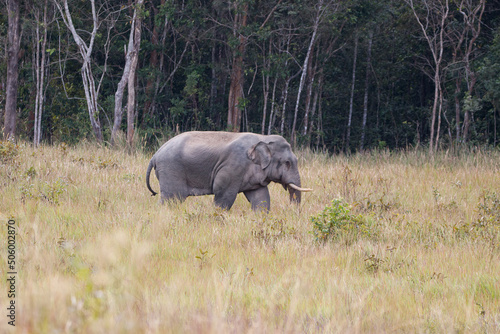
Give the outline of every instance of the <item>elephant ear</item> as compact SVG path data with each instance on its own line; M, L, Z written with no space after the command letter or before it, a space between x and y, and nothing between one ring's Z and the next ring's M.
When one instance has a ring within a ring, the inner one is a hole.
M260 142L252 146L247 152L248 158L254 162L255 163L260 165L262 169L264 169L270 165L271 161L271 151L268 144L264 142Z

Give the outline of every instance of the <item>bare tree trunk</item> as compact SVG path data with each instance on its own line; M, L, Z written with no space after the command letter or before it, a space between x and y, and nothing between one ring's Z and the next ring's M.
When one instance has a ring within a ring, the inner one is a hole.
M243 60L242 56L236 56L233 60L233 64L231 74L231 79L229 95L228 110L228 127L231 131L238 132L240 128L241 122L241 112L240 103L243 96ZM239 50L244 51L245 46L240 45Z
M7 62L7 73L6 96L6 100L4 120L4 139L14 139L15 137L17 114L16 116L18 89L18 63L20 44L20 15L19 0L7 0L8 26L8 39Z
M474 8L473 2L462 0L460 6L459 11L462 15L467 28L472 32L472 37L468 42L464 57L465 67L465 71L468 89L468 94L472 97L475 84L477 80L477 76L472 67L471 60L471 56L477 47L476 41L480 34L482 21L481 21L483 13L484 13L486 0L480 0L478 5ZM472 117L470 114L470 110L466 109L464 117L464 121L463 138L465 143L468 139L470 124Z
M313 58L311 57L309 60L308 68L309 78L307 85L306 104L304 116L304 125L302 133L303 136L306 136L308 134L309 122L309 117L311 110L312 91L313 91L314 82L317 69L317 59L315 63L314 69L312 69Z
M123 117L123 108L122 106L125 87L129 84L129 91L127 103L127 143L129 143L129 131L130 126L128 122L132 121L132 137L133 135L133 115L129 114L129 110L128 107L130 103L134 104L135 100L130 98L130 86L129 81L130 77L135 78L135 72L133 76L131 74L134 61L134 57L138 55L138 51L134 48L140 44L140 19L137 18L137 6L132 17L130 36L129 37L128 47L125 53L126 55L126 61L122 76L116 90L115 95L114 118L111 140L112 145L116 143L117 136ZM138 0L137 3L138 6L142 5L143 0ZM139 40L136 44L136 34L139 34ZM134 84L132 84L132 89L135 95ZM136 32L136 27L138 27L139 32ZM135 66L137 63L137 59L135 59Z
M158 54L157 50L159 43L159 28L156 23L156 19L159 13L159 9L155 6L151 6L154 13L153 20L153 29L152 33L151 42L155 47L150 54L150 67L156 71L158 68ZM154 82L159 80L157 72L155 74L148 77L145 90L145 94L146 100L144 104L143 113L143 121L145 115L149 114L153 103L154 89ZM164 1L162 1L161 6L164 5Z
M130 57L130 71L128 81L128 91L127 114L127 143L129 148L132 147L135 129L134 127L136 103L135 102L135 82L141 36L141 25L142 21L140 15L137 14L137 10L141 10L144 0L137 0L135 9L134 10L134 14L136 21L133 27L134 34L133 41L133 45Z
M39 136L38 121L37 122L38 117L39 109L41 93L40 88L41 81L40 79L41 75L40 52L40 14L38 8L33 8L35 20L35 28L33 42L33 64L35 83L35 89L36 93L35 98L35 105L33 121L33 146L36 148L39 144L38 140ZM42 106L40 109L44 109Z
M111 138L111 143L113 146L116 142L117 136L118 131L119 131L123 116L122 102L123 98L124 90L129 78L130 68L131 62L130 57L131 53L130 51L133 47L133 34L134 30L132 26L131 35L129 39L129 46L126 52L126 61L122 76L116 90L115 95L114 120ZM135 22L133 19L133 25Z
M211 119L212 117L215 112L215 106L217 98L218 92L217 88L218 84L218 80L216 68L216 44L214 43L212 47L211 58L212 62L211 63L211 79L210 100L210 115Z
M434 100L432 110L431 128L429 148L431 156L434 152L434 149L438 147L437 139L435 143L435 126L438 109L440 110L440 99L442 98L441 77L444 46L444 35L449 12L449 0L440 1L428 0L420 0L424 5L425 12L422 20L414 4L414 0L404 0L410 7L416 19L429 46L433 59L433 66L434 74L432 78L435 85Z
M494 123L494 145L492 146L496 147L497 145L497 115L496 117L497 112L496 103L493 103L493 107Z
M370 78L371 60L371 53L373 37L373 30L369 30L368 35L367 61L367 64L365 80L365 87L363 107L363 114L361 134L360 150L363 151L364 149L365 140L366 126L368 110L368 98Z
M307 135L307 146L310 146L311 142L311 136L314 124L314 117L316 112L318 100L322 92L322 88L323 74L321 70L320 73L318 81L318 86L315 92L313 100L313 104L311 110L310 124L308 128Z
M277 78L276 76L274 81L273 88L273 89L271 101L271 109L269 119L268 129L268 133L266 134L270 135L272 126L274 124L275 116L275 105L276 107L275 99L275 95L277 83Z
M265 68L262 72L263 86L263 96L264 100L263 111L262 121L261 128L261 134L265 134L265 126L267 110L268 97L269 93L270 86L269 83L269 78L270 76L268 72L270 70ZM267 63L266 59L265 61L264 59L264 63Z
M44 90L46 54L47 32L47 20L48 0L45 0L44 7L43 24L39 23L39 16L38 9L36 9L35 17L37 22L36 27L36 60L35 64L36 80L36 91L35 108L34 131L33 143L35 147L38 147L41 141L42 130L41 125L41 121L45 96ZM40 25L43 25L43 35L41 48L40 45L39 29Z
M233 29L233 33L235 37L238 35L239 45L233 53L233 59L231 73L231 79L228 103L228 119L227 124L229 129L235 132L239 132L241 123L241 112L240 103L243 96L243 56L246 50L247 38L238 31L247 26L248 4L244 4L241 14L239 9L236 1L234 4L236 16L235 17Z
M90 0L92 9L93 26L90 35L90 40L88 46L83 40L76 30L70 13L67 0L63 0L64 12L60 3L55 0L54 1L62 17L65 24L71 32L83 61L81 72L90 120L93 131L96 138L99 142L103 141L102 133L98 113L98 106L97 101L98 97L98 93L92 71L91 60L91 56L99 24L95 4L95 0Z
M172 71L167 79L160 88L160 80L156 80L155 84L155 88L154 90L152 107L150 109L149 114L151 115L155 114L157 105L156 103L157 97L161 92L167 84L173 77L176 71L182 60L186 50L189 43L186 43L186 46L182 54L178 63L174 66L174 70ZM165 20L163 28L163 31L161 39L161 49L164 49L165 47L169 22L168 17L169 14L165 14ZM165 52L161 52L160 56L159 65L159 74L163 73L165 56ZM162 0L161 5L163 6L166 1Z
M318 100L319 98L318 107L318 127L316 141L316 149L317 151L319 147L320 139L324 139L323 132L322 111L322 105L321 101L322 97L322 86L320 86L320 90ZM323 147L325 146L323 141Z
M461 112L459 95L461 91L461 82L460 78L457 78L455 82L456 85L455 94L454 100L455 104L455 112L456 122L455 126L456 136L456 143L457 145L460 141L461 135L460 130L460 126Z
M292 146L296 147L296 130L295 132L296 127L298 111L300 103L300 97L303 89L306 76L308 71L307 67L316 38L319 25L323 11L323 0L319 0L318 4L318 8L315 19L313 27L313 33L309 44L308 49L302 68L302 73L299 85L296 102L293 122L292 127L291 138Z
M440 84L439 74L438 72L438 68L436 68L434 79L435 86L434 97L433 107L432 108L431 125L430 142L429 147L431 155L433 154L434 143L435 129L436 117L439 101L439 88L438 84Z
M286 108L288 97L288 93L289 85L291 78L292 77L288 77L285 83L285 86L282 92L282 98L283 102L281 120L280 129L280 133L283 137L284 131L284 125L286 117Z
M353 105L354 93L355 89L356 69L357 60L358 44L358 35L357 30L355 34L353 62L352 78L351 91L349 109L348 120L347 129L346 140L345 151L347 152L349 151L350 139L351 125L352 121Z
M283 104L282 109L280 127L280 133L282 137L284 133L284 124L286 117L286 107L288 96L288 92L289 84L292 78L292 77L289 76L286 80L284 89L282 90L282 94L281 99ZM286 53L288 53L290 48L291 35L288 35L287 42L287 46ZM288 57L286 57L285 62L284 68L288 68Z
M438 121L436 133L435 147L434 151L436 152L438 148L440 135L441 118L443 106L443 93L441 89L440 88L439 95L439 100L438 117ZM438 86L441 87L441 84Z

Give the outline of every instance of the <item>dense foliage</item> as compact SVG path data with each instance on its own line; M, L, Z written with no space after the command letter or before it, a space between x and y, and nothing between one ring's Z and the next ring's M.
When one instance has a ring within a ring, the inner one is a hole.
M436 137L440 147L465 143L496 146L500 103L500 55L499 4L493 1L485 3L484 14L472 13L483 1L408 0L404 1L334 0L275 0L271 1L249 0L150 0L139 11L142 34L136 79L135 120L135 141L142 144L153 143L178 131L228 129L228 103L233 85L242 88L236 100L242 116L230 129L260 133L279 133L299 144L332 151L357 150L361 148L397 148L427 144L433 131L432 114L436 84L432 50L416 17L445 2L449 7L444 28L442 61L440 69L441 105L436 116ZM36 69L41 68L44 73L43 102L41 121L42 141L74 143L84 138L93 138L81 75L82 61L78 54L76 44L57 7L64 0L42 1L20 1L22 34L19 72L17 137L32 140L35 115ZM123 72L134 7L134 1L96 0L98 27L91 59L92 72L98 88L97 102L104 140L110 140L117 86ZM0 76L1 122L3 122L7 60L7 12L3 5L0 9ZM90 1L69 0L68 4L75 25L83 38L88 38L92 25ZM47 33L44 67L40 65L37 54L45 29ZM476 39L466 20L475 15L481 29ZM430 21L427 36L438 35L441 30ZM243 78L235 82L239 69ZM45 10L47 23L41 22ZM122 130L128 125L123 119Z

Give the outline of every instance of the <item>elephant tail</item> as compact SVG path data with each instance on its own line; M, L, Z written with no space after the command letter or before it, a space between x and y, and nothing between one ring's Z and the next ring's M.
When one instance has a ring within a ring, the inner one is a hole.
M148 189L149 189L153 196L157 195L157 192L153 191L150 185L150 178L151 170L154 168L156 168L155 164L154 157L153 157L150 162L147 170L146 179L146 184Z

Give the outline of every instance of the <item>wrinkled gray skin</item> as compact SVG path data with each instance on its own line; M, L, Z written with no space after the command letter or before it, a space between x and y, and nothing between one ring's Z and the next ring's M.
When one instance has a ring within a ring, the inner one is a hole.
M291 146L283 137L276 135L267 136L250 133L212 132L186 132L171 139L167 142L155 153L150 162L147 170L146 179L147 186L154 196L156 192L152 190L149 181L151 170L155 168L156 175L159 181L162 203L166 200L175 199L182 201L189 196L194 196L215 194L214 202L217 206L229 210L232 206L238 193L243 192L254 210L264 209L269 212L270 206L270 197L267 185L272 181L282 184L284 188L289 190L291 201L297 203L301 202L301 192L287 186L292 183L300 187L301 183L297 163L297 158L291 150Z

